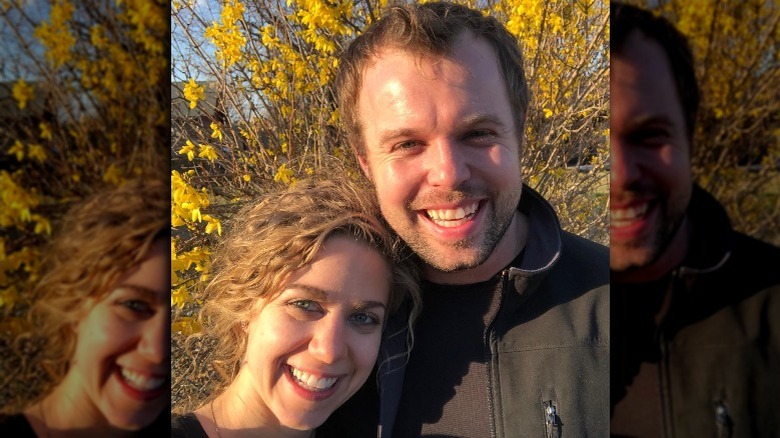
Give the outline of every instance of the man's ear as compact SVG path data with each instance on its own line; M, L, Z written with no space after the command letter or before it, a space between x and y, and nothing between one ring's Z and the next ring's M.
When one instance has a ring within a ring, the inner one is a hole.
M355 150L355 154L357 158L359 164L365 176L371 181L372 181L370 170L367 159L364 153L359 152L361 151Z

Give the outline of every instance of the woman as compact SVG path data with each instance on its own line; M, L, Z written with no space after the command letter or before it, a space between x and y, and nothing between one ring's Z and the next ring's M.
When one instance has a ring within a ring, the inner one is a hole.
M173 436L226 438L230 436L309 436L339 406L357 391L371 374L375 363L385 320L408 299L415 315L419 299L416 276L411 264L401 259L396 241L381 223L370 193L346 180L336 182L318 181L300 182L283 193L267 196L255 205L241 211L213 262L214 276L205 291L205 304L201 314L206 338L217 340L211 353L216 369L224 377L217 396L194 411L173 419Z
M34 347L29 373L48 376L23 412L5 419L0 426L0 435L53 437L64 436L127 436L139 431L168 433L167 416L160 415L170 407L170 253L169 249L170 193L166 183L152 181L135 181L96 196L70 210L65 216L58 236L48 250L43 265L43 274L35 289L36 301L31 310L31 322L36 331L26 342Z

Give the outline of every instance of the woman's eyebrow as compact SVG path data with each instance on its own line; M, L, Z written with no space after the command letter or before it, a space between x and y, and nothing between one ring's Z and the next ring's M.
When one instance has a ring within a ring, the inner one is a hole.
M146 287L138 285L130 284L121 284L114 288L114 290L121 290L119 289L128 290L143 295L147 299L153 301L166 301L168 297L166 296L166 292L162 293Z
M357 303L354 307L355 310L366 310L374 308L380 308L384 309L386 308L385 304L377 301L366 300L368 301L361 301Z
M330 295L334 294L334 292L327 291L320 288L315 287L303 284L294 283L285 287L285 289L290 290L292 289L304 291L305 292L314 298L318 300L328 302Z
M324 302L329 302L331 297L338 294L337 292L329 291L319 288L303 284L294 283L289 285L284 289L289 290L293 290L293 289L302 291L310 295L313 299ZM370 300L361 300L352 305L355 310L365 310L380 307L384 309L386 308L385 304L381 302Z

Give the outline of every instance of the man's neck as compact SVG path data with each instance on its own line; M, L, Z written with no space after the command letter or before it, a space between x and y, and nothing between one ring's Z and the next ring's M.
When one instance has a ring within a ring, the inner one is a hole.
M426 265L423 269L423 275L426 280L439 284L471 284L486 281L498 273L512 261L524 248L527 240L528 230L528 216L517 210L510 223L499 242L486 260L482 264L470 269L452 272L444 272Z
M688 254L691 232L691 224L687 214L683 218L680 225L668 245L657 259L649 265L620 272L611 272L611 281L614 283L645 283L658 280L667 275L682 264Z

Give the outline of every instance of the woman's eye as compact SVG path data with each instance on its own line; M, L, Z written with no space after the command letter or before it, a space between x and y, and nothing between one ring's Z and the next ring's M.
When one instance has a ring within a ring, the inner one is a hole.
M297 309L307 312L318 312L322 310L321 306L314 301L310 300L295 300L288 303L288 304Z
M358 313L351 315L350 320L355 324L363 326L368 326L379 325L379 320L376 316L366 313L360 312L362 313Z
M150 315L154 313L152 306L148 303L142 300L134 300L125 300L120 302L120 305L131 312L139 315L144 316Z

